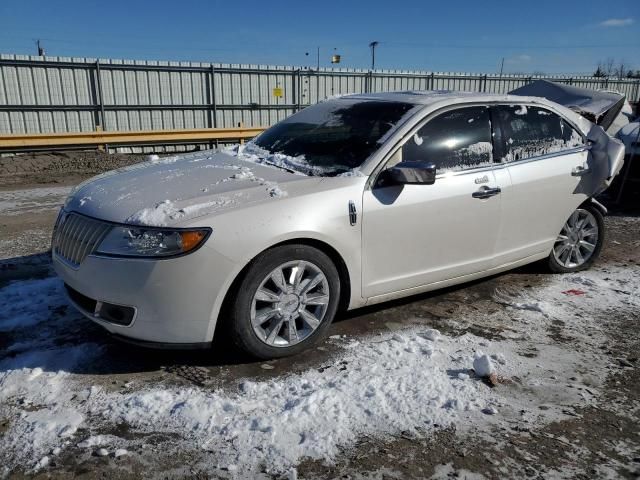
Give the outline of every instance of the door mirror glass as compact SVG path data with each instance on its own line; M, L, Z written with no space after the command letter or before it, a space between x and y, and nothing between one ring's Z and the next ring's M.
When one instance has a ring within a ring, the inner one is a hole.
M382 172L377 183L381 187L395 185L413 184L430 185L435 182L436 174L436 167L432 162L412 161L401 162L390 168Z

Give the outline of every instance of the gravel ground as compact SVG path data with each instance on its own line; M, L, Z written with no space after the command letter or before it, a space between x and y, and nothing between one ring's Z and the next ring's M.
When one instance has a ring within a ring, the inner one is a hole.
M466 285L344 314L332 326L329 338L317 348L299 357L263 363L243 358L219 341L212 352L165 352L147 351L122 345L76 313L59 294L46 252L56 211L72 181L38 185L31 178L0 190L0 305L0 477L85 478L136 478L143 476L169 478L640 478L640 224L640 216L607 216L608 237L600 260L592 270L573 276L549 275L537 264ZM484 383L473 376L473 355L479 348L493 354L499 377L498 384ZM51 433L38 418L60 418L61 407L82 416L76 428ZM308 413L307 396L287 389L313 384L324 397L315 416ZM287 442L288 435L299 427L315 441L313 449ZM269 402L280 395L289 407L277 414ZM198 412L184 410L185 405L216 418L216 424L203 424ZM441 332L437 340L424 341L423 335L434 330ZM434 351L422 359L426 344ZM329 402L334 398L351 407ZM314 423L307 429L301 419Z

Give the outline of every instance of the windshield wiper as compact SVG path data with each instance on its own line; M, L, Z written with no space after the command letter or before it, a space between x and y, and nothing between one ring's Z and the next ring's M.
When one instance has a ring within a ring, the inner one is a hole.
M290 173L302 173L292 168L286 167L282 165L267 161L266 159L261 159L261 162L267 165L282 169L289 172Z

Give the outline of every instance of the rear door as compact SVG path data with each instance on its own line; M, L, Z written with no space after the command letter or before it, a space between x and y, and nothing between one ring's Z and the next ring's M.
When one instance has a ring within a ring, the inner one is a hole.
M557 236L568 217L587 197L576 191L582 175L590 173L585 169L588 153L586 143L582 135L565 120L553 112L539 106L521 105L503 105L492 107L492 118L497 127L496 147L510 178L511 187L502 192L502 222L496 248L496 265L506 264L534 255L550 251Z

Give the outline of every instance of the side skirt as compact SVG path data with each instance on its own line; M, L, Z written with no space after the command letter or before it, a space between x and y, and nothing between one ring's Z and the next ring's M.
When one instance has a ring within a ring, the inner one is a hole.
M368 298L365 304L367 306L409 296L439 289L471 281L506 271L546 258L550 254L547 252L542 252L537 254L531 255L520 260L506 264L484 271L428 284Z

